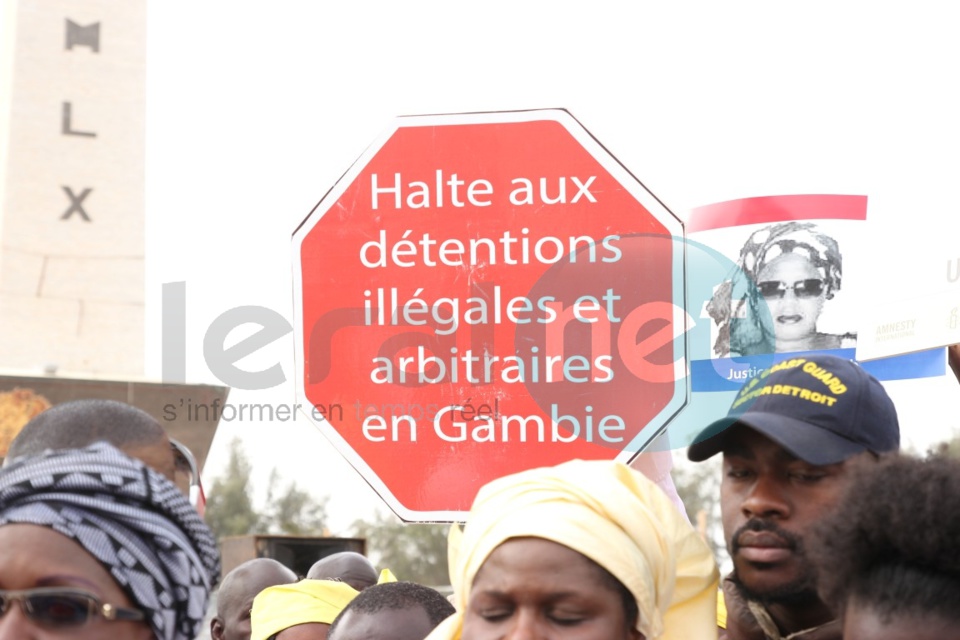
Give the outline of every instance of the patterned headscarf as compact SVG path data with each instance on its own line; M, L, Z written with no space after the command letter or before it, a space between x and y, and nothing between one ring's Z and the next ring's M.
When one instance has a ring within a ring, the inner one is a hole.
M832 293L841 289L842 259L837 242L831 237L822 233L815 223L793 221L765 227L753 233L742 248L738 266L754 283L766 265L785 254L794 253L804 256L822 274L827 286L827 299L832 298Z
M719 327L720 333L714 347L715 354L721 356L734 352L743 355L773 352L775 338L768 310L755 289L759 275L769 263L785 254L794 253L806 258L821 275L825 284L825 299L832 299L835 292L840 290L842 278L842 258L837 241L820 231L815 223L792 221L763 227L752 234L741 249L737 267L731 275L718 289L707 306L707 311Z
M205 614L209 593L219 577L220 563L215 538L185 496L165 477L107 443L98 443L84 449L53 451L34 457L23 458L0 471L0 525L17 523L46 526L72 539L96 558L145 614L147 620L159 640L187 640L195 638Z
M452 526L448 552L453 601L458 612L445 620L428 636L428 640L459 640L475 577L489 556L500 545L511 538L534 537L556 542L586 556L612 574L635 598L639 612L636 629L649 640L681 640L716 637L716 603L719 571L709 548L663 492L642 474L618 462L574 460L552 467L529 470L494 480L481 488L470 511L464 531Z

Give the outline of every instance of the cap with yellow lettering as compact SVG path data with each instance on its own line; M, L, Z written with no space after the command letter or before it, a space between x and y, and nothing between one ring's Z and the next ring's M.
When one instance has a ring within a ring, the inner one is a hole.
M697 436L687 452L691 461L702 461L723 450L726 429L736 424L746 425L772 439L794 455L810 464L823 465L838 463L858 453L869 451L881 453L899 449L899 425L895 407L881 384L854 362L830 355L808 355L784 360L748 380L735 399L727 416L711 424Z

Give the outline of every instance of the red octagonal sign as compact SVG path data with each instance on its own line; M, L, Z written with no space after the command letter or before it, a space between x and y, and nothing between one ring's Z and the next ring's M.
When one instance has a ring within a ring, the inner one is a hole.
M460 520L481 485L504 474L576 458L630 460L685 403L682 224L564 110L400 117L320 202L294 234L295 305L299 400L327 437L404 520Z

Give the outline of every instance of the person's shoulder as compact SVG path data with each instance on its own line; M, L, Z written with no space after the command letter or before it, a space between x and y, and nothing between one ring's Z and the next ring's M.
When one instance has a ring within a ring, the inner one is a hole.
M857 338L857 333L832 334L822 333L817 333L814 337L811 345L813 350L822 350L848 348L852 348L856 346Z
M840 336L840 348L851 348L856 347L857 341L857 333L853 332L848 332Z
M726 613L725 626L722 637L728 640L765 640L766 636L747 604L746 600L742 598L732 577L728 576L721 583Z

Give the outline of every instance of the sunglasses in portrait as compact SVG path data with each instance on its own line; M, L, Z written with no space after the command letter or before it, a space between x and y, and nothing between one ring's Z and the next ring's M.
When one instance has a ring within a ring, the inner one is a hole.
M194 455L188 447L171 437L170 441L174 456L175 470L178 475L182 473L187 476L189 484L189 499L202 517L205 509L205 496L201 482L200 472Z
M792 290L795 297L805 299L814 298L820 296L824 290L824 281L821 279L806 279L796 281L791 285L785 282L773 280L758 282L756 286L762 297L768 299L782 299L788 290Z
M0 590L0 616L7 614L14 603L19 602L22 610L27 618L43 627L54 629L83 626L95 618L101 618L108 621L140 621L145 619L145 614L140 610L118 607L108 603L104 603L94 594L81 589L58 587L45 587L25 590Z

